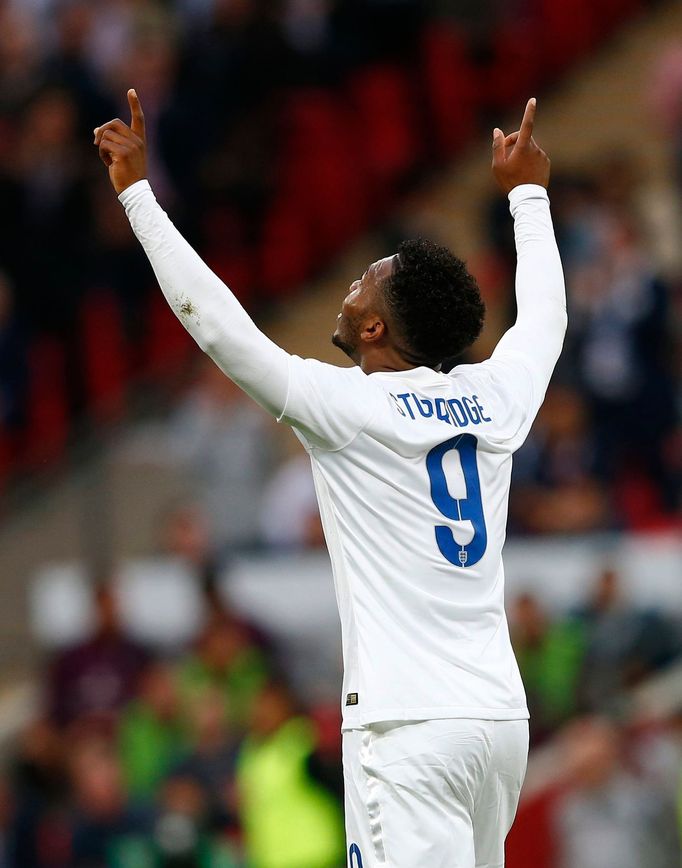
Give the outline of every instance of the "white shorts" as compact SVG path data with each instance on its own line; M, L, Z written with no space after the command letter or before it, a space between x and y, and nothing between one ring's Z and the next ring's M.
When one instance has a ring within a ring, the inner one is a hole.
M349 868L501 868L504 864L504 841L513 822L526 769L528 749L528 720L494 721L457 718L414 722L386 722L343 733L347 852Z

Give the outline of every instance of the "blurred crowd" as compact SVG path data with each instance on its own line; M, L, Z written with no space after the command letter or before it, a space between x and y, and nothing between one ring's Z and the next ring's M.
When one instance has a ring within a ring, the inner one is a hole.
M407 56L407 44L423 18L419 0L312 0L101 0L1 0L0 13L0 422L11 431L31 423L31 395L27 393L27 371L33 366L31 337L50 336L64 349L63 370L69 414L84 412L92 398L83 368L83 300L95 296L113 296L120 311L127 348L126 375L140 372L140 330L147 327L144 309L151 280L146 263L132 237L92 145L92 129L111 117L126 116L125 92L133 82L142 97L147 119L151 181L158 195L215 268L244 295L267 289L266 266L254 252L263 243L264 221L272 199L280 192L281 151L287 120L283 105L294 88L333 86L363 62ZM314 263L306 260L295 276L302 279Z
M682 430L680 408L682 266L677 239L682 228L682 195L653 189L642 176L638 161L625 152L606 157L589 176L555 177L551 191L555 224L567 281L569 325L565 347L543 407L527 443L516 456L511 509L512 529L527 533L566 533L618 528L636 530L666 528L679 521L682 504ZM491 231L508 263L512 262L511 230L505 214L493 213Z
M232 868L246 864L259 868L338 868L345 863L341 805L340 720L336 708L304 709L281 672L269 637L239 618L206 587L209 616L191 646L162 657L139 645L122 627L113 585L98 586L92 634L77 644L56 652L45 669L40 714L23 730L3 786L0 864L5 868Z
M576 611L550 614L537 597L529 593L518 596L510 612L512 639L526 688L531 719L531 745L550 744L551 767L543 793L527 806L515 833L521 840L524 834L546 842L536 863L559 868L608 868L616 865L638 868L674 868L682 857L682 704L678 685L667 715L656 714L632 700L633 691L677 665L679 682L682 653L682 622L658 611L640 608L630 603L615 571L609 568L599 575L588 597Z
M616 717L622 713L623 696L629 691L682 656L682 621L654 609L640 609L629 601L614 570L606 568L595 583L590 595L578 609L565 613L549 613L536 596L530 593L521 594L513 603L510 614L513 643L525 686L531 715L531 743L539 745L560 726L579 714L587 713Z
M209 263L257 313L287 298L365 227L385 217L403 190L464 147L491 111L500 112L583 56L646 1L530 0L446 3L437 0L1 0L0 11L0 478L60 459L79 431L78 420L102 421L125 409L129 384L166 373L186 357L187 345L151 288L152 278L91 145L92 128L115 115L127 118L124 93L134 82L146 109L151 181L160 199ZM596 400L622 411L639 379L656 377L664 361L641 372L639 355L620 362L630 366L627 394L613 395L604 377L617 377L591 350L597 330L613 331L612 344L627 342L643 316L639 307L612 328L612 312L619 304L615 290L597 311L584 312L585 366ZM597 462L604 466L609 430L596 433ZM660 412L654 422L669 451L669 420ZM655 284L658 321L665 315L666 288ZM583 260L599 255L574 238L575 256ZM665 458L650 456L644 471L660 475ZM600 513L601 499L595 494L589 512ZM673 494L663 491L663 508L669 508ZM524 53L519 47L532 42L537 50Z
M46 660L38 709L18 736L3 777L0 819L0 866L10 868L343 868L344 856L339 713L336 704L303 705L282 670L282 649L260 629L235 613L207 569L204 573L205 619L190 642L160 652L133 639L119 614L120 591L115 580L96 585L93 622L89 634L74 644L54 650ZM512 638L529 695L532 746L553 745L556 756L548 821L557 856L551 868L673 868L680 853L675 808L682 800L682 730L678 715L654 726L630 713L630 692L681 661L681 625L660 612L639 609L629 601L614 570L606 569L596 580L588 598L576 611L550 614L538 598L526 592L516 599L510 611ZM197 551L179 518L169 525L176 553Z

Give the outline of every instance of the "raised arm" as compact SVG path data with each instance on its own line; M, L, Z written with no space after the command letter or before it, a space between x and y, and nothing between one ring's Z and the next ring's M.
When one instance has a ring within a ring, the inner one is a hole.
M514 223L517 258L516 284L517 316L514 326L505 333L493 353L493 360L517 359L530 373L538 402L541 401L562 348L567 323L565 290L562 266L554 234L546 188L549 182L550 166L548 157L537 145L532 137L536 105L534 99L528 102L520 130L508 136L496 128L493 137L493 172L502 190L508 194Z
M117 118L95 129L95 144L109 172L112 184L124 206L134 232L145 250L167 301L180 321L200 346L228 376L271 413L279 417L285 408L289 379L289 355L259 330L230 290L210 269L177 230L157 202L146 177L145 130L142 109L135 90L127 93L132 114L130 127Z

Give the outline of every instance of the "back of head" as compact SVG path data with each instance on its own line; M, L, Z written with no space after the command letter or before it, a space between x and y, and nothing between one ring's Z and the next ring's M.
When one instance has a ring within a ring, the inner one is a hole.
M465 264L446 248L422 239L403 242L399 247L396 266L384 289L384 297L395 327L406 349L417 363L432 367L438 366L447 358L459 355L477 339L483 326L485 309L476 280L467 270Z

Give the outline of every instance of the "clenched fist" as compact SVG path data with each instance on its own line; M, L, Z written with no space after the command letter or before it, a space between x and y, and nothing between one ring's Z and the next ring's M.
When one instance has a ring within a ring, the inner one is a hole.
M494 176L503 192L508 193L515 187L522 184L537 184L546 188L549 182L550 172L550 160L542 149L538 147L532 135L537 101L533 98L528 101L519 131L506 136L501 129L496 128L493 133L493 152L492 167Z
M112 120L94 130L95 139L94 143L99 149L100 157L109 170L110 181L118 195L137 181L142 180L147 177L146 162L146 144L144 115L136 91L131 88L127 95L131 113L131 122L130 127L119 119Z

